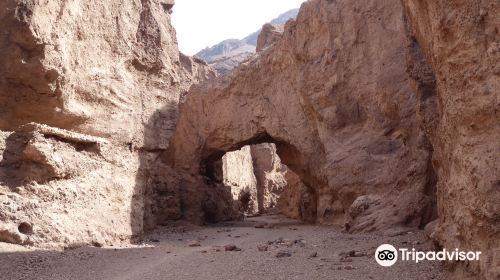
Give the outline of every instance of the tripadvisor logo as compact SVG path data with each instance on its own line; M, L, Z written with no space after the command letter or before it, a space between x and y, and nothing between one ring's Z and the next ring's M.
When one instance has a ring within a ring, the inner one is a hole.
M398 250L393 246L389 244L382 244L377 249L375 253L375 259L380 266L389 267L395 264L398 260L405 261L411 261L418 263L424 260L435 261L435 260L442 261L478 261L480 257L481 252L477 251L460 251L457 249L450 251L446 249L438 251L418 251L414 249L400 248Z
M386 267L394 265L397 261L397 259L398 253L395 247L389 244L381 244L377 249L375 253L375 258L378 264L382 266Z

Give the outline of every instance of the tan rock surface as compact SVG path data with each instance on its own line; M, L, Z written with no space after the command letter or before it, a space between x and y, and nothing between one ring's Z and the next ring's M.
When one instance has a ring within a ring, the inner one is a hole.
M239 150L225 154L223 158L223 167L224 185L230 188L233 199L236 202L241 204L237 206L244 213L248 215L256 214L259 212L257 181L254 172L252 155L250 146L245 146Z
M175 32L170 23L170 14L174 1L157 0L88 2L53 0L40 2L13 0L0 2L0 125L0 129L13 132L2 132L0 144L0 241L34 244L40 246L72 246L80 244L114 244L140 237L144 229L165 221L182 217L176 176L158 157L166 148L176 122L179 101L193 83L215 76L213 72L202 62L180 54L177 48ZM19 126L31 122L43 124L20 128Z
M259 52L272 45L278 41L281 37L284 30L284 26L282 25L268 23L263 26L260 34L259 35L257 42L256 51Z
M457 273L454 279L461 279L483 277L487 279L500 279L500 145L499 141L500 133L499 101L500 93L500 3L494 0L478 1L422 1L404 0L406 13L415 43L418 44L434 71L437 84L437 104L440 114L435 123L426 126L434 148L433 164L436 168L439 180L438 187L439 222L434 236L443 246L467 250L482 251L481 262L472 262L459 267L458 271L467 270L464 274ZM425 81L417 80L417 86L425 86Z
M209 170L225 152L236 150L248 144L275 143L282 162L298 175L307 187L305 210L313 220L345 224L350 232L390 229L395 226L410 227L424 226L431 218L433 195L429 178L430 146L421 127L422 121L415 111L419 101L406 72L407 33L403 19L403 8L399 1L348 1L340 2L316 0L305 3L297 19L288 23L281 39L254 59L243 64L229 77L192 89L182 109L172 146L171 161L180 174L184 187L185 217L192 221L204 221L204 203L213 183L202 180L199 170ZM346 214L354 201L364 195L380 196L380 199L372 199L366 208Z

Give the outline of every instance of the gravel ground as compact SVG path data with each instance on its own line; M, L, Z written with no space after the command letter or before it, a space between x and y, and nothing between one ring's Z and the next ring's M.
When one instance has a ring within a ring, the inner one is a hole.
M418 264L400 261L391 267L380 267L373 258L375 250L380 244L387 243L400 247L407 247L431 251L432 246L425 238L422 232L416 232L390 237L374 234L344 234L338 227L310 225L277 216L252 217L242 222L233 222L204 227L181 224L161 228L148 235L144 243L128 247L84 248L62 251L35 251L4 244L0 248L0 279L36 279L59 280L102 279L111 280L146 279L333 279L444 279L444 268L439 262L422 262Z

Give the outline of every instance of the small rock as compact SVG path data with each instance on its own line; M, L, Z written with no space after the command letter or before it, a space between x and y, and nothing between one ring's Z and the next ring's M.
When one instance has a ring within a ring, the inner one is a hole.
M265 227L269 224L265 223L259 223L254 226L256 228L267 228Z
M347 265L343 267L343 269L348 270L352 270L355 268L351 265Z
M150 239L151 242L158 243L161 241L157 239Z
M189 247L197 247L201 246L200 241L196 240L192 240L194 241L190 241L188 244Z
M227 251L241 251L241 249L237 247L237 246L233 244L228 244L230 245L225 245L224 247L226 252Z
M275 255L276 258L279 258L290 257L293 255L290 252L286 251L278 251Z
M258 250L259 251L263 252L264 251L268 251L268 245L259 245L257 246Z
M306 241L302 239L296 239L298 240L294 240L294 243L301 247L304 247L306 245Z
M361 257L366 255L365 253L357 251L352 250L350 251L346 252L342 252L338 255L342 258L353 257Z
M314 252L310 254L309 257L310 258L315 258L319 255L318 254L317 252Z

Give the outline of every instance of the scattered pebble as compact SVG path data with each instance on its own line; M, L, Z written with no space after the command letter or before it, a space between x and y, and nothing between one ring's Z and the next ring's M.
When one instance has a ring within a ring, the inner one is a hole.
M290 252L286 251L278 251L275 255L276 258L279 258L290 257L293 255Z
M226 252L227 251L241 251L241 249L237 247L237 246L233 244L228 244L230 245L225 245L224 247Z
M265 223L259 223L254 226L256 228L267 228L265 227L269 224Z
M263 252L264 251L268 251L268 245L259 245L257 246L258 250L259 251Z
M201 246L200 241L196 240L192 240L194 241L190 241L188 244L189 247L197 247Z

